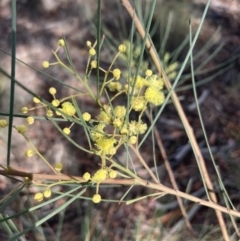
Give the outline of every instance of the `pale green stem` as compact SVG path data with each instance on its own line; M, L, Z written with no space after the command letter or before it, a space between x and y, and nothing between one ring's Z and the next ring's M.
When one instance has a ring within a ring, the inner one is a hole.
M89 67L91 56L89 55L86 68L85 75L87 75Z
M113 166L122 171L125 173L126 173L130 176L136 179L140 180L140 178L135 174L129 170L129 169L122 166L118 164L113 160L111 158L107 158L108 161L111 162Z
M118 52L115 56L111 64L112 65L110 65L108 70L110 71L113 65L120 54L122 52Z
M70 180L72 181L61 181L48 185L47 184L47 188L50 188L57 185L66 184L71 183L75 183L78 181L74 180Z
M141 163L145 168L156 183L159 183L159 181L149 167L144 160L139 152L140 151L133 146L134 145L129 145L129 146L135 153L139 159L139 160Z
M8 196L9 197L13 194L14 194L17 189L18 191L18 189L22 184L23 183L20 184L13 189L7 194L5 194L3 199L0 200L0 204L3 203L7 198L8 200Z
M101 97L104 87L105 86L108 75L109 74L112 67L114 63L118 57L121 52L118 52L114 58L108 69L105 73L105 75L102 87L101 88L99 97L100 95Z
M117 97L125 92L124 90L119 92L111 98L110 101L111 102Z
M72 95L68 97L66 97L60 100L60 102L62 102L72 98L73 97L82 96L86 95L84 96L89 96L89 93L79 93L81 94Z
M85 88L86 88L89 94L95 102L96 100L96 99L92 91L89 87L87 83L81 79L81 78L78 74L63 63L59 58L57 54L53 51L53 53L56 59L58 60L59 64L69 71L71 73L74 75L75 75L75 77L83 83Z
M50 164L40 153L35 147L31 141L30 141L26 135L21 133L22 135L31 146L36 154L49 166L51 170L53 170L54 173L57 174L57 172ZM13 127L17 130L17 128L18 127L14 126Z
M112 81L115 79L113 78L109 80L110 81L105 82L104 87Z
M102 85L101 88L99 96L100 98L102 95L102 91L103 93L104 88L108 75L108 74L110 71L109 70L105 72L104 80Z
M59 58L57 54L58 53L56 53L53 51L52 51L59 64L70 72L70 73L75 74L74 71L64 64Z

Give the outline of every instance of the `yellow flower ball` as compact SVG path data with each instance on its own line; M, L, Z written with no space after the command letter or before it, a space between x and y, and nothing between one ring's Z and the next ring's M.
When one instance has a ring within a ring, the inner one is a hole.
M137 122L135 121L131 121L128 125L128 129L129 135L134 135L138 134L137 126Z
M25 134L25 133L27 129L28 128L24 125L20 125L17 127L17 131L21 134Z
M114 108L114 113L116 117L124 119L123 118L125 117L126 111L126 107L125 106L121 106L119 105Z
M161 78L157 75L151 75L150 77L149 75L148 82L148 86L151 87L156 88L154 89L161 90L163 88L164 84L163 79Z
M111 92L116 91L120 91L122 88L122 84L118 82L110 82L108 85L108 87Z
M65 42L64 39L59 39L58 41L58 45L62 47L65 46Z
M22 107L21 111L23 114L27 114L28 112L28 108L26 107Z
M121 44L121 46L120 44L118 48L119 52L123 52L122 53L126 51L126 46L123 44Z
M2 119L0 121L0 127L4 127L8 126L8 124L6 120Z
M129 134L128 133L128 129L126 124L120 129L120 133L123 135Z
M101 123L102 124L99 124L95 126L94 127L91 131L90 136L91 134L91 138L95 141L98 139L104 138L103 137L105 134L103 129L104 129L106 125Z
M75 108L72 104L73 103L68 102L64 102L62 105L62 111L70 116L72 116L76 113L76 109Z
M49 63L48 61L43 61L42 65L44 68L48 68L50 64Z
M51 110L47 110L46 115L48 117L52 117L53 115L53 111Z
M137 127L139 135L140 134L144 134L146 132L147 128L148 128L146 123L143 123L141 120L138 124L137 122Z
M119 69L114 69L112 72L115 79L118 80L119 79L121 74L121 70Z
M147 69L145 73L146 76L148 77L152 76L152 71L153 70Z
M120 118L116 118L112 121L114 122L112 123L114 127L118 128L122 126L123 122Z
M85 172L83 176L84 180L89 181L91 177L90 173L86 172L86 174Z
M85 112L84 114L83 112L83 117L84 121L89 121L91 119L91 115L87 112Z
M34 103L40 103L40 99L39 99L36 97L34 97L33 100Z
M116 153L113 153L114 144L117 142L116 139L112 138L101 138L96 140L96 144L95 144L97 148L98 148L102 155L112 155Z
M71 131L69 127L68 129L67 127L63 129L63 132L67 135L69 135Z
M129 139L129 143L134 145L135 144L137 143L137 137L135 136L131 136Z
M113 170L110 170L109 172L109 176L112 180L113 179L117 177L117 171Z
M86 45L89 47L91 47L91 42L90 41L86 41Z
M45 198L49 198L50 197L52 193L51 194L51 189L50 188L46 188L44 192L43 193L43 194Z
M132 108L136 111L141 111L146 107L146 103L144 97L142 96L138 96L140 97L133 97L131 102Z
M32 157L35 153L33 150L29 149L28 148L25 152L25 156L28 157Z
M54 167L54 169L58 172L60 172L62 170L63 166L63 164L61 163L56 163Z
M96 50L94 48L90 48L89 51L89 55L92 56L96 55Z
M51 102L54 107L58 107L60 105L60 101L57 99L55 99Z
M99 203L101 200L101 196L99 194L95 194L92 198L92 201L95 203Z
M32 125L34 122L34 117L30 116L26 118L26 122L30 125Z
M161 105L164 101L165 100L164 93L155 88L151 87L148 87L146 91L144 96L145 96L146 101L151 103L157 106Z
M43 193L39 192L35 194L34 199L39 202L41 202L42 201L44 196L43 197Z
M108 177L108 171L105 169L100 169L93 175L92 180L92 181L98 183L103 181L107 179Z
M101 110L99 115L97 116L97 120L105 123L110 124L111 122L111 118L105 111Z
M94 68L92 69L97 68L97 61L93 60L92 62L91 60L91 67Z
M139 75L136 77L132 77L130 80L130 84L135 87L135 88L140 89L144 86L147 85L148 82L142 77Z
M50 88L49 89L49 93L53 95L55 95L57 91L56 88L52 87Z

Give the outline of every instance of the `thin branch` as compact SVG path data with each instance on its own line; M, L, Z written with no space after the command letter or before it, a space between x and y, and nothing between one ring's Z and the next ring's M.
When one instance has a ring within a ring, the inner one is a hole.
M212 208L221 212L238 217L240 217L240 212L221 206L213 202L204 200L186 193L168 187L162 184L158 184L154 183L141 179L134 179L130 178L128 179L108 179L100 183L103 184L124 185L129 186L134 185L138 185L146 187L152 189L167 193L168 194L180 197L207 207ZM16 176L28 178L28 182L31 180L35 182L40 181L58 181L60 180L65 181L74 180L78 183L86 183L86 181L83 177L67 175L61 173L57 174L38 174L34 173L22 172L14 170L0 170L0 175L9 176Z

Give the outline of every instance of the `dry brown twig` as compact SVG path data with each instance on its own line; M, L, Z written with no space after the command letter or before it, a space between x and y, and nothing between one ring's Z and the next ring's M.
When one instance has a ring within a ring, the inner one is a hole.
M158 146L164 161L164 163L165 165L170 178L170 180L175 190L178 190L178 186L175 179L173 172L171 167L164 147L159 133L155 127L153 129L154 133L157 143ZM186 211L181 198L177 196L176 197L179 204L180 209L185 220L185 222L188 228L192 233L193 229L188 219ZM146 113L147 116L151 122L151 118L150 115L147 110Z
M210 201L203 200L199 198L174 189L163 185L164 184L153 183L139 178L135 179L130 178L128 179L108 179L100 183L103 184L124 185L129 186L136 185L140 185L152 189L157 190L164 193L174 195L191 201L210 208L238 217L240 217L240 212L226 208L215 203ZM27 183L32 181L36 182L44 180L45 181L71 181L71 180L75 183L77 182L82 183L86 183L86 181L83 177L67 175L61 173L57 174L39 174L35 173L21 172L14 170L0 170L0 175L9 176L22 177L27 178Z

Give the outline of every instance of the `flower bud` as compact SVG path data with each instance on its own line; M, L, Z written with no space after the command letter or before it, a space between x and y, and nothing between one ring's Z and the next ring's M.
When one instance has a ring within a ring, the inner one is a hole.
M126 46L123 44L121 44L121 46L120 44L118 48L119 52L123 52L122 53L126 51Z
M62 163L56 163L54 169L58 172L60 172L61 171L63 167Z
M49 198L51 195L51 189L50 188L46 188L46 189L43 193L43 194L45 198Z
M86 174L85 172L83 176L84 180L89 181L91 177L91 176L87 171Z
M90 48L89 53L89 55L93 56L96 55L96 50L94 48Z
M28 112L28 108L26 107L22 107L21 111L23 114L27 114Z
M71 131L69 127L68 129L67 127L63 129L63 132L67 135L69 135Z
M34 199L39 202L43 200L43 193L39 192L35 194Z
M8 124L6 120L2 119L0 121L0 127L4 127L8 126Z
M53 95L55 95L57 91L56 88L52 87L50 88L49 89L49 93Z
M89 121L91 119L91 115L87 112L83 113L83 118L85 121Z
M117 172L114 170L110 170L109 172L109 176L112 180L113 179L117 177Z
M27 157L31 157L35 154L33 150L29 149L28 148L25 152L25 156Z
M48 68L50 64L49 63L48 61L43 61L42 65L44 68Z
M40 103L40 100L36 97L34 97L33 100L34 103Z
M101 200L101 196L99 194L95 194L92 198L92 201L95 203L99 203Z
M58 45L62 47L65 46L65 42L64 39L59 39L58 44Z
M34 122L34 117L30 116L26 118L26 122L30 125L32 125Z
M25 134L25 133L27 129L28 128L24 125L20 125L17 127L17 131L21 134Z

